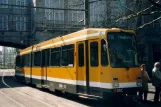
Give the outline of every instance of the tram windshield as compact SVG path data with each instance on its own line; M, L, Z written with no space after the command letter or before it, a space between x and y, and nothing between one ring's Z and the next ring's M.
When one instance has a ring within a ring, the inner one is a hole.
M116 68L121 67L125 67L127 68L132 67L136 67L138 66L137 55L135 42L134 38L134 34L122 32L110 32L107 37L108 39L108 46L110 58L110 62L111 66L115 68L116 66Z

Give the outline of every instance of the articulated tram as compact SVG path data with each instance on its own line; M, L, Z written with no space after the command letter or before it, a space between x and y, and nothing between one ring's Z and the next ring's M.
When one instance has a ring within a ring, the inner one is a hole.
M16 58L16 71L15 75L18 81L36 85L38 87L51 89L49 90L54 91L58 90L64 92L75 94L81 96L88 97L103 98L109 94L128 94L130 93L135 94L141 86L141 77L140 68L138 64L137 52L136 48L135 39L135 32L130 30L122 30L117 28L109 29L103 29L89 28L77 32L51 39L35 45L29 47L20 51Z

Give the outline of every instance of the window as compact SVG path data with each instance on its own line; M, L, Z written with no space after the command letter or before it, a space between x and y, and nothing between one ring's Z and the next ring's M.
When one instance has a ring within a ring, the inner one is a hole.
M26 17L21 17L21 25L20 26L22 31L25 31L26 29Z
M73 44L71 45L67 45L62 47L62 54L61 65L64 66L74 66L74 45Z
M59 0L54 0L54 5L55 3L54 7L56 8L60 8L61 4L61 1Z
M24 54L24 66L29 67L30 65L30 54L26 54L25 56Z
M60 0L60 8L64 8L64 4L65 6L64 1L64 0Z
M72 21L72 13L70 11L68 17L69 21Z
M26 29L26 17L22 16L17 16L16 19L16 30L19 31L25 31Z
M90 58L91 66L96 67L94 66L98 66L98 42L91 42L90 45Z
M45 0L45 7L50 7L50 4L51 0Z
M45 13L46 20L53 20L53 10L49 9L47 9L46 8Z
M53 66L60 66L60 62L61 54L60 48L61 49L60 47L56 48L51 49L51 54L50 65Z
M63 13L60 13L60 18L62 22L64 19Z
M54 0L54 4L53 4L56 9L58 7L57 3L58 5L58 0Z
M103 66L107 66L108 64L108 60L107 53L106 44L105 40L101 40L101 65Z
M49 66L49 59L50 49L45 49L47 50L42 50L42 66Z
M8 4L8 0L0 0L0 4ZM1 8L7 8L9 6L5 5L1 5Z
M55 19L56 21L59 20L59 13L55 13Z
M20 28L20 17L18 15L16 18L16 30L18 30L19 32Z
M16 0L16 5L22 6L26 6L26 0ZM18 8L25 9L25 7L16 7Z
M77 21L77 13L73 13L72 16L72 21Z
M34 66L40 66L41 64L41 51L37 51L39 52L35 52L34 55Z
M20 62L21 64L20 60L20 56L17 56L16 59L16 66L19 67L20 67Z
M84 44L82 43L83 44L79 44L78 47L78 59L79 65L80 67L84 66Z
M8 16L0 16L0 30L8 30Z
M24 61L24 55L22 55L20 59L21 60L20 65L22 67L24 67L25 66Z

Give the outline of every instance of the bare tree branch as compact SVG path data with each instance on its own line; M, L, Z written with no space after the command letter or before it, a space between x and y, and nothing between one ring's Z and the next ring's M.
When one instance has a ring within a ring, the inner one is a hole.
M161 8L161 4L158 3L153 1L154 0L148 0L151 4L159 8Z
M150 22L146 23L139 27L137 28L140 29L144 27L153 23L156 21L160 20L161 18L161 16L159 17L158 18L153 20Z
M134 14L129 14L131 15L124 16L116 20L116 22L120 21L121 20L125 20L130 19L130 18L139 16L140 14L148 10L154 6L155 5L151 5L151 6L140 11ZM156 2L157 4L160 0Z
M89 2L90 3L95 3L93 2L104 1L102 0L94 0Z

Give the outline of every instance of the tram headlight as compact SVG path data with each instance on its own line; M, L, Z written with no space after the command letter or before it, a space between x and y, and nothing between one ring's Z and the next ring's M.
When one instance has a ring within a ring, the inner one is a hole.
M117 82L113 82L113 87L119 87L119 83Z
M137 77L137 80L136 85L140 87L142 86L142 82L141 77Z
M112 86L116 88L116 87L120 87L119 86L118 78L113 78Z
M142 83L141 82L137 82L137 86L141 87L142 85Z

